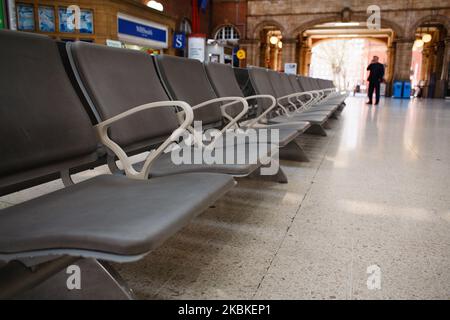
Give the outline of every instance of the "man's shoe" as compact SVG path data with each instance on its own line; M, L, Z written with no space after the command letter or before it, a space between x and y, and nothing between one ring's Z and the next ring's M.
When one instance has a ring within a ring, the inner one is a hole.
M367 101L369 102L365 102L367 103L365 104L372 105L372 101Z
M374 106L375 105L378 105L379 103L380 102L375 102Z

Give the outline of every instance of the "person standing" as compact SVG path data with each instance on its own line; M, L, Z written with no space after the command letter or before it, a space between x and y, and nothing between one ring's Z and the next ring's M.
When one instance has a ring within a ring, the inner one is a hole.
M379 102L380 98L380 85L383 80L385 70L384 69L384 65L378 62L379 61L379 57L378 56L374 56L371 62L367 68L367 71L371 71L370 72L368 79L369 83L368 96L369 100L368 100L367 104L372 104L372 99L374 91L375 89L376 97L375 104L376 106Z

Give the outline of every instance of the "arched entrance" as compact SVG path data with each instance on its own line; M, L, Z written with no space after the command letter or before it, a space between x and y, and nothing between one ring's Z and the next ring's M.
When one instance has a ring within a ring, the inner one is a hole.
M414 33L414 44L412 50L411 77L412 85L415 91L415 96L430 98L442 98L446 96L448 73L449 67L446 62L446 58L449 54L448 43L448 30L445 22L432 16L428 16L420 20Z
M366 83L367 75L366 68L374 55L378 56L383 64L385 64L386 74L385 78L389 81L392 81L393 65L393 59L392 44L395 33L393 29L387 27L374 30L368 28L365 22L350 21L346 22L325 22L310 27L299 34L299 41L301 44L299 55L299 73L312 76L334 80L336 85L342 89L353 90L358 86L358 88L364 90Z
M350 38L334 38L319 40L313 43L312 48L311 64L309 70L309 75L313 77L333 80L336 86L342 90L364 92L366 87L366 80L368 76L367 67L373 56L378 56L381 62L387 67L387 45L384 41L368 38L348 37Z

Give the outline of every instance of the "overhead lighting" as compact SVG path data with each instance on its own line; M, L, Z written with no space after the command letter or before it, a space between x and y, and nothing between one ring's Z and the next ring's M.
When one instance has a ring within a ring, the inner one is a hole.
M358 35L356 34L339 34L341 35L337 35L337 37L342 37L342 38L346 37L344 38L351 37L358 37Z
M281 49L282 49L282 45L283 46L281 41L279 41L278 44L278 48Z
M420 39L416 39L418 40L415 40L414 45L415 47L419 48L423 47L424 43L424 41Z
M277 44L279 40L277 36L271 36L269 40L272 45L276 45Z
M358 26L360 25L359 22L338 22L333 24L335 25L333 26Z
M154 0L151 0L147 2L147 5L148 7L162 12L164 9L163 4L158 2Z
M429 34L424 34L422 37L422 41L425 43L427 43L431 41L432 40L432 36Z

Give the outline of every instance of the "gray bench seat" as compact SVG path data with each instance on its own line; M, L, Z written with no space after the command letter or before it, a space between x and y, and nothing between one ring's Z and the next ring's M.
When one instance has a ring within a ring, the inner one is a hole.
M58 254L77 254L76 250L82 250L85 256L98 257L97 252L123 256L141 255L152 250L182 227L196 215L204 210L235 183L231 176L208 173L193 173L146 180L136 180L118 175L102 175L1 211L0 238L0 260L7 261L21 257L38 256L40 251L57 250Z

